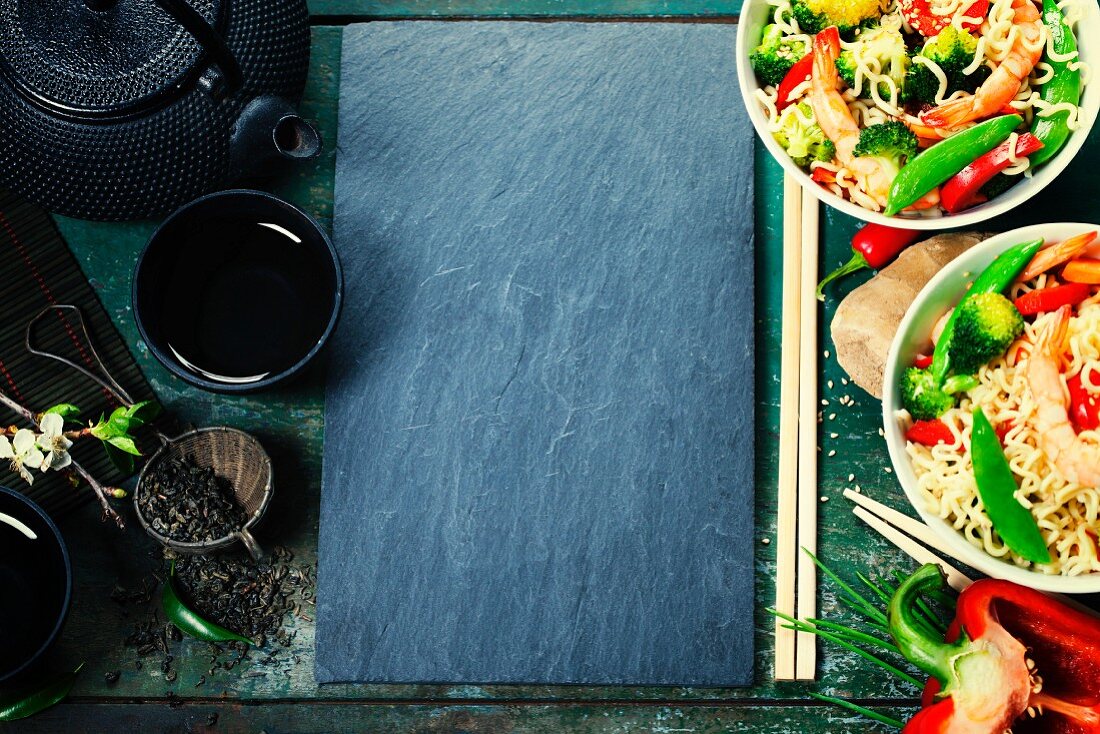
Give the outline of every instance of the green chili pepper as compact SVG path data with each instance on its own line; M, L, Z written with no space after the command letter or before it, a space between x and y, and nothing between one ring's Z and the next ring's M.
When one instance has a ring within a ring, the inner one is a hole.
M1019 244L1008 249L996 258L974 281L959 303L974 295L985 293L1000 293L1011 284L1044 244L1044 240L1040 239ZM949 350L954 333L954 326L958 309L957 306L947 321L934 350L931 371L937 386L943 387L950 369Z
M9 722L27 718L47 709L63 700L69 694L83 663L73 671L64 673L48 681L38 688L29 692L25 690L8 696L0 697L0 722Z
M175 568L173 563L162 593L162 605L167 619L185 634L198 639L210 642L223 642L238 641L253 645L253 641L205 619L189 608L182 602L175 587Z
M1063 147L1071 132L1068 123L1071 112L1059 111L1047 117L1035 116L1031 132L1043 143L1044 147L1030 156L1031 167L1034 168L1050 160ZM1079 105L1081 93L1081 72L1069 68L1071 61L1056 61L1047 53L1043 60L1054 69L1053 77L1041 87L1040 94L1042 100L1052 105L1067 103ZM1050 48L1061 57L1077 52L1077 43L1072 30L1065 22L1056 0L1043 0L1043 19L1051 34Z
M1019 115L1006 115L993 118L943 140L918 155L900 170L892 185L885 214L891 217L914 203L930 191L941 185L964 168L1005 141L1013 131L1022 124L1023 120Z
M1032 513L1018 502L1014 495L1018 487L995 431L979 407L973 414L973 426L971 440L971 453L978 492L992 525L1008 547L1022 558L1035 563L1050 563L1052 558Z

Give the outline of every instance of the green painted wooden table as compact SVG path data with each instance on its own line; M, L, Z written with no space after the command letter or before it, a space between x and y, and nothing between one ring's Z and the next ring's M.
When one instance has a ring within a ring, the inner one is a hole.
M307 616L295 620L293 645L272 663L258 652L236 668L208 676L209 646L195 641L172 642L174 681L166 680L154 655L138 670L135 651L122 645L138 613L109 599L115 586L134 587L148 571L155 550L133 523L125 535L99 521L93 505L63 520L76 564L76 599L67 629L50 662L57 670L86 663L70 699L26 723L6 725L4 731L295 732L580 732L584 733L639 732L858 732L876 730L866 721L809 699L808 690L842 695L898 716L914 704L913 693L848 653L822 649L818 684L777 684L772 681L772 622L764 610L773 600L776 462L779 387L781 172L759 146L757 152L757 236L758 474L755 513L757 550L756 685L746 690L568 687L317 685L312 676L314 625ZM256 433L272 453L279 482L271 512L260 534L262 542L287 545L303 563L315 560L324 426L322 368L292 388L251 398L212 396L186 387L158 365L140 340L129 311L130 276L137 254L155 223L93 224L58 218L61 229L161 399L184 421L197 425L231 425ZM273 183L272 189L329 223L331 217L341 33L346 23L379 18L508 17L659 18L680 21L735 22L739 0L311 0L315 20L311 74L303 112L321 123L327 152L319 161ZM882 500L902 505L879 431L877 401L842 380L823 327L821 364L824 407L820 472L822 557L841 567L885 568L908 565L900 553L859 527L839 493L855 483ZM855 221L832 212L825 214L823 268L844 260ZM820 602L827 615L838 609L831 589L823 587ZM821 324L831 320L833 300L825 308ZM121 672L116 683L104 678L111 671Z

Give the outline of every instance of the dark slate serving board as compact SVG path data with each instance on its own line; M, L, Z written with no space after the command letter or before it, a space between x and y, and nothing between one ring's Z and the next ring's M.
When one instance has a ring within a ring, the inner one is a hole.
M382 22L350 27L344 37L334 232L348 278L345 315L330 354L320 548L317 671L319 681L682 685L721 686L752 683L753 364L752 131L738 96L734 67L735 26L648 24Z

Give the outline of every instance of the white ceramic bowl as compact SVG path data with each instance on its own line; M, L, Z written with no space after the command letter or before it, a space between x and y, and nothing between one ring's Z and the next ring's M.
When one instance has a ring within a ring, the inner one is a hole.
M929 512L924 498L918 490L916 475L906 450L904 434L895 416L901 408L899 384L901 375L919 353L928 351L932 329L938 319L961 299L972 279L1005 250L1017 244L1039 238L1055 242L1085 231L1096 229L1096 225L1067 223L1037 225L1011 231L982 242L946 266L920 292L902 320L886 362L883 398L883 416L885 436L894 471L910 502L926 523L943 539L953 556L990 576L1009 580L1040 590L1064 593L1100 593L1100 573L1072 577L1051 575L1018 567L1009 562L992 557L968 541L946 521Z
M1082 148L1100 111L1100 77L1085 87L1082 102L1082 125L1070 137L1062 151L1038 171L1033 178L1024 180L1000 196L986 203L958 214L933 217L886 216L863 208L840 197L811 180L808 174L796 165L768 131L765 111L753 95L759 86L748 57L758 43L774 9L764 0L746 0L740 16L737 43L737 68L742 95L755 129L772 155L784 169L824 203L864 221L921 230L936 230L973 225L1004 213L1024 203L1052 182L1069 164ZM1086 12L1076 29L1081 58L1095 69L1100 68L1100 43L1087 39L1100 39L1100 9L1094 0L1081 0Z

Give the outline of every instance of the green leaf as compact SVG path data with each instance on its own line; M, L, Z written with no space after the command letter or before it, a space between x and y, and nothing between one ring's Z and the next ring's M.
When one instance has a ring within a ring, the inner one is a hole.
M113 466L121 473L127 476L133 475L135 470L135 463L132 455L123 451L104 441L103 445L106 453Z
M175 567L173 563L162 593L162 605L167 619L185 634L194 638L210 642L223 642L238 641L253 645L253 641L205 619L186 606L180 598L175 587Z
M71 404L63 403L54 406L45 411L45 414L54 414L61 415L64 419L69 420L77 418L80 413L80 409L76 406Z
M106 443L128 454L135 456L141 456L141 452L137 447L133 439L127 436L116 436L108 439Z
M127 409L126 416L137 425L144 425L157 417L161 411L161 406L157 403L153 401L144 401L134 405Z
M9 722L27 718L56 705L69 694L83 663L73 671L61 674L47 681L37 688L29 691L26 690L0 697L0 722Z

